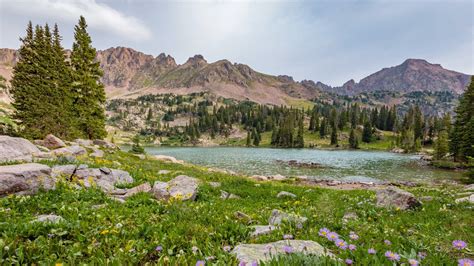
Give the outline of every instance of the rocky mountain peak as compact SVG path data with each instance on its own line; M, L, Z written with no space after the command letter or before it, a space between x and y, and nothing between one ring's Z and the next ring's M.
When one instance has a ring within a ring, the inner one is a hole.
M160 53L155 59L159 64L170 67L176 67L177 65L175 60L172 56L168 55L164 54L166 53Z
M184 65L188 65L196 67L203 66L207 64L207 62L204 58L203 56L199 54L189 58Z

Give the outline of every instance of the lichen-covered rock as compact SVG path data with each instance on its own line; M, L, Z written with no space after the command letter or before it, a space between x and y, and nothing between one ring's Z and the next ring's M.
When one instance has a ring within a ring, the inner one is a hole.
M277 229L279 227L272 225L254 225L256 226L252 226L252 227L254 230L251 235L252 237L256 237L262 235L268 234Z
M80 146L76 145L72 146L69 146L57 149L51 151L51 155L52 154L56 156L63 156L70 155L77 156L82 155L87 153L86 149Z
M93 152L89 155L92 157L100 158L104 157L104 151L101 150L96 148L92 148Z
M167 200L170 198L170 194L168 190L168 183L159 181L155 181L151 192L156 199L161 200Z
M272 225L279 225L285 222L288 223L293 223L299 226L301 226L307 221L306 217L299 216L295 214L291 214L278 210L274 209L269 219L269 224Z
M209 185L214 188L217 188L221 186L221 183L219 182L208 182Z
M170 198L181 200L195 200L198 192L199 180L195 178L183 175L181 175L176 177L170 181L166 183L162 182L155 182L152 192L156 199L162 200L162 199L166 200Z
M93 140L93 144L108 149L118 149L118 146L112 143L105 140L98 139L94 139L96 140Z
M286 197L294 198L298 197L294 194L289 192L284 191L282 191L277 194L277 198L281 198Z
M455 200L456 203L465 203L463 202L473 203L474 205L474 194L471 195L466 197L460 198Z
M135 187L128 189L126 189L126 192L122 197L126 199L136 194L141 193L147 193L151 191L153 189L147 181L146 183L144 183Z
M78 145L85 147L89 147L93 145L93 144L92 140L84 139L77 139L73 141Z
M66 147L66 145L61 139L57 137L52 134L48 134L43 140L35 140L35 144L43 146L49 149L54 149Z
M49 166L35 163L27 163L23 164L0 166L0 196L5 196L10 194L23 195L28 195L37 193L41 189L47 190L54 189L55 185L55 181L51 176L51 169Z
M225 200L228 199L240 199L240 197L234 194L221 190L221 196L220 198Z
M265 262L270 260L275 257L286 253L284 247L291 247L293 253L301 253L309 255L320 256L325 256L334 257L334 255L326 250L325 248L318 243L313 241L303 240L283 240L265 244L242 244L235 247L232 252L237 258L237 260L244 264L242 265L255 265L251 263Z
M32 223L38 222L45 223L58 223L64 221L64 218L60 216L52 214L47 214L49 215L40 215L36 216L35 220L32 221Z
M252 175L254 176L250 176L250 178L256 181L267 181L269 180L267 176L259 175Z
M17 161L32 162L33 156L40 153L40 150L36 146L26 139L0 135L0 163L3 162Z
M413 194L403 190L396 187L391 186L384 189L378 190L376 194L377 200L376 204L378 207L391 208L395 208L403 210L418 208L421 204L416 198Z

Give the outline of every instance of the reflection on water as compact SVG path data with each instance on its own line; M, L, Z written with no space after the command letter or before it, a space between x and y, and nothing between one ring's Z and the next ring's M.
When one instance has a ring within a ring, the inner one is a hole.
M147 147L146 151L150 154L158 154L169 155L193 164L221 168L251 175L257 174L262 175L269 175L280 174L288 176L305 175L309 177L320 179L331 179L365 181L388 180L422 180L450 178L460 174L431 168L423 165L420 161L418 156L397 154L386 152L358 151L337 151L306 149L245 148L241 147ZM318 168L310 168L291 166L286 163L277 162L280 160L286 162L294 159L299 162L314 163L320 164L326 167Z

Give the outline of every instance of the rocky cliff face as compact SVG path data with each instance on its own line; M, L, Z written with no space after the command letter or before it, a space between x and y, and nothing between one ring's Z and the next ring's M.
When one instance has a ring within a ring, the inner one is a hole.
M421 59L408 59L400 65L383 69L361 80L358 84L351 80L346 82L343 86L329 89L331 91L342 94L354 95L362 92L389 91L407 93L418 91L428 91L433 92L448 91L457 94L461 94L470 82L470 76L465 74L445 69L440 64L433 64Z

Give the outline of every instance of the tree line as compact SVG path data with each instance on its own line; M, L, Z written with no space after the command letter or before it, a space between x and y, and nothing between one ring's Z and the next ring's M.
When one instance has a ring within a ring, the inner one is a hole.
M87 24L85 18L81 16L74 30L74 41L69 57L61 44L62 38L56 23L52 30L48 24L33 26L30 20L27 27L25 36L20 39L19 60L14 68L11 84L11 92L14 100L13 104L15 111L13 116L18 122L20 135L32 139L41 138L50 133L64 139L84 138L93 139L106 137L104 104L106 99L103 85L100 81L102 74L99 64L96 60L96 50L92 45L92 40L87 31Z

